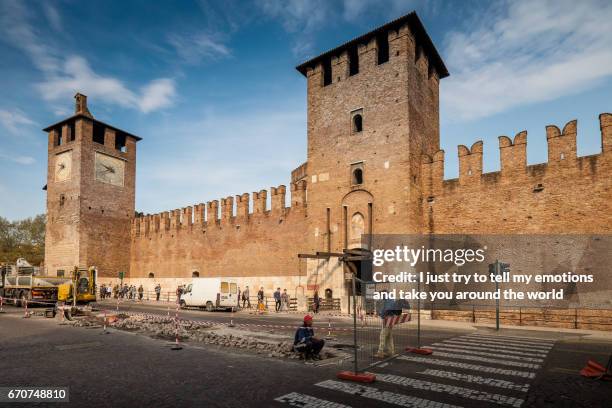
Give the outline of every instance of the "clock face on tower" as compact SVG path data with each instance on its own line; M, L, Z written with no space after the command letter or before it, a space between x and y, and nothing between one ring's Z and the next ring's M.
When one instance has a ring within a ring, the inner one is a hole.
M120 159L99 152L95 152L95 180L117 186L124 186L124 176L125 164L124 160Z
M69 179L71 174L72 160L72 150L70 150L56 155L54 172L55 176L55 181L59 182L64 181Z

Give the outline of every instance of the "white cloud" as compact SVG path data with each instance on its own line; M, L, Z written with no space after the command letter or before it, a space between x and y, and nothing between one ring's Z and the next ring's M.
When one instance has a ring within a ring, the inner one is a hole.
M143 87L139 94L131 90L117 78L100 75L93 71L85 59L78 56L69 56L67 60L61 74L51 75L42 82L37 84L43 98L49 101L66 100L78 91L82 91L92 98L102 100L106 102L129 108L135 108L145 113L160 109L171 105L176 94L174 81L166 78L154 80Z
M62 21L61 16L54 6L47 2L42 3L43 11L52 29L58 32L62 31Z
M311 53L313 48L313 36L315 32L325 24L334 13L331 2L320 0L291 0L287 1L265 0L261 0L256 3L265 15L271 18L278 20L286 31L290 33L298 33L298 35L294 40L293 52L295 56L303 57Z
M29 165L35 163L36 161L35 159L29 156L25 156L0 152L0 159L7 160L23 165Z
M142 88L141 95L138 101L138 106L142 112L146 113L173 105L172 104L176 94L174 80L163 78L152 81Z
M301 108L295 109L275 106L259 107L250 106L233 112L223 112L212 109L207 109L196 115L161 126L157 125L147 138L149 145L156 143L168 144L167 134L173 134L172 143L165 148L161 156L151 157L142 156L140 160L141 173L138 207L147 212L155 212L228 196L265 189L282 183L288 186L290 171L305 160L306 141L305 130L305 114Z
M35 85L46 101L66 100L78 91L105 102L129 108L137 109L145 113L170 106L174 99L176 93L174 80L167 78L158 78L143 86L140 93L131 90L120 79L95 72L84 57L76 55L60 58L56 47L46 42L46 38L38 35L33 27L29 22L30 17L27 10L21 2L7 0L0 3L0 30L6 34L6 39L15 47L19 48L27 54L35 65L43 74L44 79ZM55 23L62 24L58 13Z
M190 64L198 64L205 60L215 59L221 57L226 57L231 54L230 50L221 40L219 35L202 32L183 35L170 34L167 39L169 44L174 48L178 55L186 62Z
M522 0L516 2L500 3L490 14L479 19L476 25L468 25L469 32L452 32L447 36L445 47L446 61L452 76L442 82L441 97L446 116L455 121L476 119L502 112L517 106L550 100L569 95L591 88L612 75L612 2L596 0L579 2L566 0L560 1L547 0L538 2Z
M14 110L10 111L8 110L0 109L0 123L9 133L15 134L19 133L19 126L30 126L37 124L25 116L22 112L18 110Z

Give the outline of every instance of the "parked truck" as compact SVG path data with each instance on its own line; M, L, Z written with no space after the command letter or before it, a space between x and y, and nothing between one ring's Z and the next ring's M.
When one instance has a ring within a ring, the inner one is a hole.
M32 305L53 306L53 314L58 310L62 311L69 319L75 314L79 313L96 300L96 286L97 272L95 267L83 268L75 267L70 277L54 277L38 275L38 268L34 269L31 265L25 265L19 260L15 265L5 265L0 268L0 296L16 306L24 306L27 302Z
M40 276L40 269L29 264L26 260L20 258L13 264L3 265L0 269L0 296L16 306L24 306L26 301L36 304L47 304L54 305L57 300L58 289L60 285L70 280L69 278Z
M213 311L219 309L229 309L236 308L238 304L238 287L236 281L230 279L214 278L194 278L191 284L189 284L181 296L179 301L181 307L195 307L204 308L208 311Z

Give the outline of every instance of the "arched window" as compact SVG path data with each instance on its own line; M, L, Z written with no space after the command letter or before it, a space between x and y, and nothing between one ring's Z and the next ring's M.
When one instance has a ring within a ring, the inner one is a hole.
M199 272L197 271L193 271L192 274L192 278L199 278L200 276Z
M355 114L353 117L353 133L355 133L362 132L363 128L363 119L361 114Z
M357 168L353 171L352 184L355 185L359 185L363 183L363 172L361 168Z
M153 274L152 272L148 274L149 279L150 278L154 278L154 272Z
M350 226L350 243L356 243L361 242L362 236L365 231L365 219L361 213L357 212L351 217Z

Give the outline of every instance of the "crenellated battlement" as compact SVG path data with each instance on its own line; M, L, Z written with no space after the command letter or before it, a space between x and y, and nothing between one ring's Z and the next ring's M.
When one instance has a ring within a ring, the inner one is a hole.
M422 178L424 197L431 201L435 196L449 192L453 192L458 188L480 187L484 182L488 186L492 183L512 183L521 179L533 181L542 179L553 169L560 172L557 176L565 174L569 177L573 173L596 175L604 157L608 158L612 148L612 114L604 113L599 116L600 121L602 153L584 157L578 157L576 140L577 134L577 121L573 120L567 123L562 130L553 125L546 126L546 136L548 148L548 159L546 163L531 165L527 165L527 131L521 131L512 138L503 135L498 138L500 151L501 171L483 173L483 143L480 139L470 146L458 145L459 174L457 179L444 180L444 151L440 150L432 156L424 155L422 159Z
M132 222L132 237L138 237L149 236L154 233L159 233L165 231L178 231L191 229L194 227L205 230L214 226L219 228L236 222L247 223L265 217L276 216L282 218L292 212L305 215L307 182L303 179L290 184L291 198L291 205L287 208L285 204L287 190L285 185L270 188L271 208L267 207L268 190L266 190L227 197L178 209L166 211L156 214L148 214L136 217ZM252 197L252 211L249 210Z

